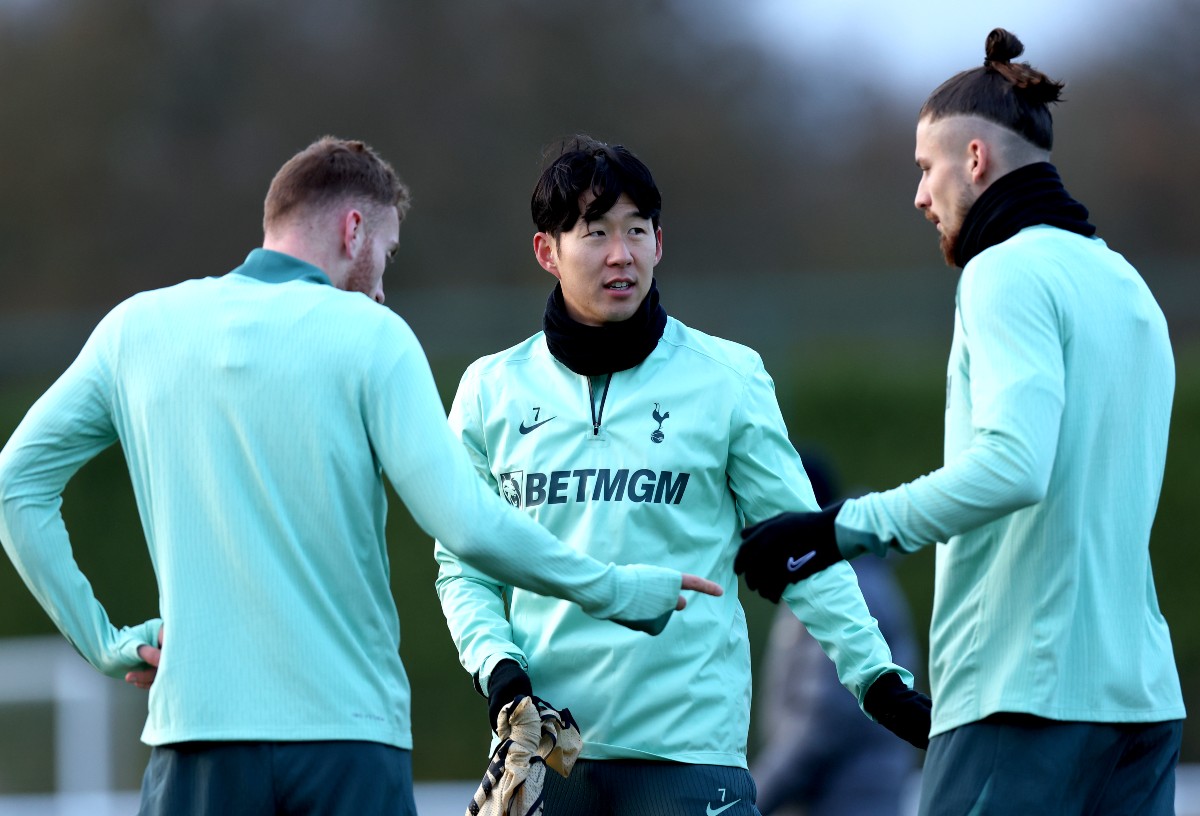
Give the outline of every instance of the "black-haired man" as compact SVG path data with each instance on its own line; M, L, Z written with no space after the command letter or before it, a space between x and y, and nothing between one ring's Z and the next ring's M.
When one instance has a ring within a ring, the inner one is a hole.
M548 299L542 333L469 366L449 416L479 470L504 495L570 544L602 560L623 563L635 557L687 569L725 586L722 599L699 598L655 640L601 629L556 600L503 585L440 550L439 594L463 664L489 698L491 716L518 694L534 694L571 710L585 738L582 757L567 780L548 773L545 792L547 811L583 815L757 814L754 785L745 766L750 697L750 658L744 614L737 599L732 563L741 522L764 519L786 509L816 509L813 492L784 426L769 377L755 351L702 333L666 316L653 275L662 254L661 197L649 169L627 149L580 137L543 172L533 193L534 257L559 282ZM843 682L871 714L910 741L923 745L928 731L928 699L911 690L911 674L894 664L848 566L789 590L785 599L836 661Z

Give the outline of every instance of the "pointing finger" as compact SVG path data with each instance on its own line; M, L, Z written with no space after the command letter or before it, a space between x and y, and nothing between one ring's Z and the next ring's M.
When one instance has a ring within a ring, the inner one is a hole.
M682 575L682 590L690 590L713 596L719 596L723 595L723 587L715 582L694 575L686 573Z

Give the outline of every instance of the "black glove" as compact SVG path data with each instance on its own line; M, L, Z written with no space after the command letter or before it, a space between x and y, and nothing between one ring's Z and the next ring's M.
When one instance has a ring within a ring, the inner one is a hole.
M931 723L931 697L906 687L899 675L894 672L889 672L880 676L869 688L864 699L863 709L878 722L894 734L920 749L928 749Z
M748 587L776 604L787 585L804 579L844 559L837 545L834 522L843 502L838 502L819 512L786 512L744 529L741 534L744 540L734 561L734 572L744 575Z
M493 669L488 682L488 706L491 728L496 731L499 712L506 705L521 696L532 696L532 688L530 679L527 674L515 660L507 659L499 662Z

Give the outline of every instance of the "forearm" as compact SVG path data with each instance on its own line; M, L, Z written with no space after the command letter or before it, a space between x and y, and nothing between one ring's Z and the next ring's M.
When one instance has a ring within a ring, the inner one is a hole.
M999 434L979 434L970 447L947 466L894 489L847 500L838 514L835 525L839 549L848 558L867 552L882 555L890 548L911 552L932 543L948 541L952 537L984 525L1040 500L1044 496L1051 463L1038 462L1035 453L1015 438Z
M811 578L789 586L782 597L835 665L840 682L854 695L861 705L870 686L884 673L896 672L908 686L914 682L910 671L893 662L891 652L863 598L853 571L847 563L841 562L815 574Z
M133 627L116 628L112 625L104 608L96 598L91 586L74 561L66 531L56 506L28 506L27 502L5 500L0 525L0 538L19 575L59 630L88 662L106 675L119 678L127 671L143 664L136 650L141 645L155 643L161 621L154 619Z
M465 564L439 542L435 542L435 557L439 565L439 573L434 585L462 666L474 679L481 694L486 687L485 681L495 664L504 659L512 659L527 666L526 656L513 641L511 625L506 616L504 587Z
M618 621L633 628L659 630L677 602L682 580L679 571L652 566L604 564L565 545L537 523L507 505L471 472L452 518L443 512L424 514L420 498L410 507L417 521L455 555L499 582L577 603L591 616Z
M508 505L479 476L461 444L451 433L424 356L414 350L397 361L396 368L380 377L384 392L372 413L373 435L387 474L419 526L442 543L445 548L497 581L579 604L588 614L647 631L660 631L676 605L683 576L675 570L645 566L606 565L565 545L526 515Z
M70 539L61 514L62 493L67 483L82 465L117 440L109 412L104 366L97 361L96 348L102 345L103 333L98 329L76 361L31 409L0 452L0 540L21 577L44 610L85 659L105 674L116 677L141 664L136 647L156 642L157 628L155 621L124 629L115 629L73 557Z

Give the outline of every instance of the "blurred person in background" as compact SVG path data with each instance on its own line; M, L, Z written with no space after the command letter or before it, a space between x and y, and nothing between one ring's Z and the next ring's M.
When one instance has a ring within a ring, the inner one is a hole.
M798 454L789 441L771 381L757 352L698 331L666 315L653 274L662 254L661 195L648 167L626 148L578 136L545 168L532 193L534 258L558 281L547 301L542 331L510 349L482 358L464 372L449 418L479 471L498 493L583 553L618 563L649 558L714 579L726 589L723 597L697 599L687 619L677 618L654 640L599 626L551 597L512 587L439 547L438 593L463 665L487 699L491 724L515 698L531 694L572 712L583 736L583 750L569 777L546 775L545 810L575 816L756 815L755 788L746 763L751 683L747 630L732 564L742 523L817 506ZM893 661L847 564L787 590L785 601L833 658L851 700L907 740L924 746L928 731L928 698L912 690L912 675Z
M487 490L450 431L424 352L406 322L383 305L382 275L396 249L410 194L390 165L364 143L326 137L292 157L275 175L265 200L263 245L230 273L134 295L103 318L72 365L35 404L0 452L0 539L24 581L68 640L97 670L151 689L143 740L153 747L142 788L142 816L229 816L233 814L413 814L409 685L399 657L399 621L389 582L384 474L424 531L481 568L535 591L576 601L586 613L656 632L681 602L680 587L720 593L715 585L668 568L606 565L571 549ZM60 510L63 488L81 466L118 441L123 447L158 584L162 619L115 628L75 562Z
M1016 58L1024 48L1012 33L995 28L986 39L984 65L957 74L932 92L918 115L915 157L921 176L914 205L937 227L946 262L960 269L947 388L944 467L897 488L848 500L820 513L784 515L747 529L737 565L749 585L767 593L866 552L912 551L939 541L929 649L934 728L923 771L920 813L926 816L973 814L1172 814L1184 708L1168 627L1159 608L1148 550L1163 477L1176 372L1164 314L1136 269L1097 236L1086 208L1068 194L1050 157L1054 131L1049 105L1059 101L1063 85Z
M786 606L780 606L773 622L762 664L754 715L761 741L750 768L758 787L758 805L764 816L899 816L919 753L867 720L841 685L835 668L818 643ZM918 658L906 600L893 572L893 559L860 559L853 566L864 597L899 665L915 665ZM801 448L801 457L819 506L823 508L842 498L836 470L827 457L814 450Z

